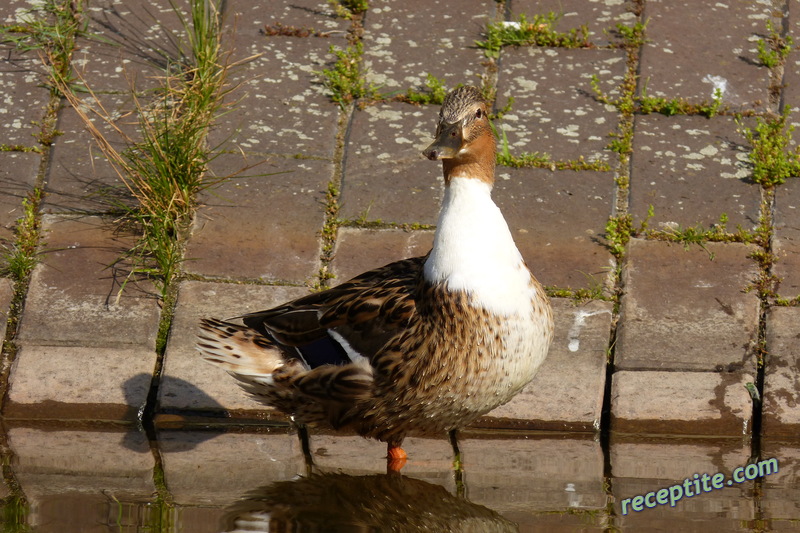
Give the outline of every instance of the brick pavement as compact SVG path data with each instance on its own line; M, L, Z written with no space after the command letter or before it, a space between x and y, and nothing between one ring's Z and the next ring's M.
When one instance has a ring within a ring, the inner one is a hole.
M210 164L216 176L261 163L201 197L173 307L165 309L148 282L131 283L117 301L127 265L108 268L136 237L119 229L108 199L126 195L70 107L61 102L54 145L45 147L35 136L47 116L49 97L35 53L19 54L4 44L0 70L0 142L11 147L0 152L0 240L9 244L27 192L43 188L41 261L15 308L13 281L0 277L0 332L11 315L16 326L6 337L7 392L3 409L9 447L19 459L18 478L25 492L55 498L47 483L66 473L92 484L93 465L77 460L83 447L99 448L104 481L126 502L135 502L154 490L149 449L139 433L127 431L147 401L159 433L159 455L171 495L198 524L250 488L301 472L301 453L286 429L218 436L172 426L285 418L255 405L227 376L200 362L193 348L196 319L208 315L226 316L267 307L306 293L326 270L339 282L368 268L428 251L442 191L439 166L424 160L419 152L432 137L438 107L391 102L341 109L322 87L319 71L332 63L329 46L346 47L348 29L358 27L369 79L385 94L420 88L429 72L449 86L486 80L497 88L497 108L515 100L498 125L506 132L511 153L542 152L561 162L580 160L606 164L580 171L500 167L494 194L530 267L555 296L556 339L540 375L523 393L479 422L484 428L542 430L537 439L503 441L508 454L492 463L495 433L477 435L463 445L472 462L470 498L524 524L543 520L543 512L574 506L563 487L573 484L592 525L603 527L607 497L623 498L703 472L731 469L747 461L755 425L762 433L753 446L782 460L782 475L764 486L764 515L738 492L694 501L687 515L713 521L718 506L731 510L717 526L769 518L777 525L800 517L792 495L800 482L797 444L800 354L796 308L774 304L800 295L800 223L796 180L777 187L774 202L752 179L748 144L732 116L633 114L630 159L607 148L627 117L592 94L592 75L605 93L617 99L628 68L639 74L637 93L701 103L724 81L723 102L740 111L778 111L770 92L770 71L759 63L755 44L769 21L781 28L782 11L764 2L646 2L621 1L378 1L356 22L334 17L325 1L300 0L290 2L228 1L226 42L236 60L261 54L233 70L230 109L215 125L209 140L226 151ZM73 61L88 83L133 135L131 81L139 91L154 87L163 52L172 54L181 27L165 1L91 0L90 30L105 39L80 38ZM649 228L666 232L694 226L711 227L726 213L729 227L754 231L764 211L772 214L773 273L780 278L776 295L762 298L747 286L764 273L752 254L760 245L736 242L687 246L634 235L620 256L611 253L604 226L609 218L630 214L637 228L653 205ZM491 65L475 46L488 22L563 10L556 27L563 31L587 23L593 48L508 47ZM337 469L340 460L361 473L380 469L380 446L350 437L316 436L311 442L325 468ZM411 475L448 486L449 452L445 442L421 439L412 447ZM631 63L615 25L646 21L647 41ZM780 105L800 106L797 78L800 55L793 51L787 59ZM329 32L328 37L266 37L261 30L275 22ZM338 191L338 216L345 221L328 244L320 233L329 218L326 194L331 183ZM47 448L43 423L56 418L66 425L59 444ZM763 409L754 408L745 384L759 382L763 373ZM164 354L155 351L160 320L172 320ZM524 501L502 496L531 488L530 478L547 481ZM12 22L23 2L16 0L0 8L0 21ZM593 295L577 304L564 295L581 289ZM229 481L251 468L253 472L233 490ZM725 438L672 441L672 437L698 435ZM784 17L788 28L798 29L794 9ZM249 457L267 451L273 466ZM756 362L760 349L768 354L763 372ZM638 514L617 524L636 526ZM656 520L675 518L665 507ZM548 463L547 454L565 455Z

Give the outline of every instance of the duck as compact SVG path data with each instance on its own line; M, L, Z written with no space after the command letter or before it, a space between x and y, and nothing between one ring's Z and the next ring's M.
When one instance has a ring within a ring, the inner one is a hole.
M490 195L495 181L496 143L488 112L489 104L476 86L461 86L447 93L439 112L434 141L422 153L427 159L442 162L444 193L431 250L424 256L399 260L364 273L337 286L308 295L267 310L248 313L233 319L202 318L196 346L204 359L228 372L259 402L289 415L299 426L351 432L387 443L388 470L400 471L408 456L401 446L406 436L451 434L508 401L531 382L546 357L553 335L553 313L548 297L520 254L506 220Z

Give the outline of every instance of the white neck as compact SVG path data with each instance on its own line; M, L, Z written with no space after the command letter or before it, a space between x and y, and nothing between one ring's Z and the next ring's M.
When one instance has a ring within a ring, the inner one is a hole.
M452 178L446 189L431 253L425 264L424 273L426 281L433 284L445 282L448 289L464 291L472 295L472 304L505 316L530 311L532 292L530 274L514 242L507 224L500 211L491 198L491 186L483 181L462 177Z

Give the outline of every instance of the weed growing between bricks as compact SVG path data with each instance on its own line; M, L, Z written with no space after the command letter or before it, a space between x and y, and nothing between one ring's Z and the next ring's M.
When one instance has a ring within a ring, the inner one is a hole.
M207 175L207 166L213 155L206 141L209 128L218 114L226 88L227 65L221 49L221 17L216 3L193 0L189 21L176 11L188 35L188 50L182 52L183 57L168 66L163 85L156 93L156 97L146 103L135 97L141 141L135 142L120 130L92 92L88 90L98 108L87 111L87 105L72 92L65 92L67 98L81 118L122 181L136 201L134 207L120 202L116 207L124 213L124 218L132 222L140 229L142 236L138 244L128 255L134 262L131 277L144 275L155 281L164 299L168 298L172 282L180 274L185 236L196 206L196 194L226 179ZM119 153L91 122L88 112L93 112L115 129L115 133L123 139L128 148ZM58 80L66 91L65 80Z
M330 270L339 228L342 224L339 215L340 206L339 201L341 190L346 133L355 105L355 101L360 98L377 96L377 90L366 80L362 62L363 44L361 39L363 17L369 7L367 0L328 0L337 16L351 21L348 31L348 46L344 51L332 46L329 51L337 58L331 69L324 69L317 73L321 78L324 86L330 91L332 101L337 102L340 108L334 154L334 169L332 177L327 186L325 198L325 218L321 232L322 248L320 258L320 268L312 290L322 290L330 286L330 281L335 277Z

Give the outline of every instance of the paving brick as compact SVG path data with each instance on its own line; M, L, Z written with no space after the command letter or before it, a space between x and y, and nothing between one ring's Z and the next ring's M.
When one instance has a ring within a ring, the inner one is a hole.
M457 2L442 0L394 0L371 6L364 22L364 66L367 70L367 80L379 87L383 94L403 93L409 88L423 89L427 73L444 80L447 87L453 87L460 83L478 85L483 69L481 63L484 59L482 51L474 47L474 41L481 39L485 26L495 15L497 3L486 0L475 2Z
M747 463L751 452L750 443L741 439L658 439L638 437L616 437L612 438L610 450L611 468L613 476L612 488L616 503L615 509L622 525L639 530L662 530L667 522L679 524L681 530L700 524L722 531L736 531L740 522L754 519L754 507L748 496L753 489L752 482L683 498L673 507L662 505L636 513L627 503L627 515L622 514L622 501L683 483L685 479L694 480L694 474L714 476L718 471L729 477L734 469ZM720 509L725 509L725 513L720 513Z
M535 152L547 154L556 160L571 160L581 158L591 161L613 161L615 155L606 148L610 141L609 134L617 128L618 116L614 108L598 102L592 93L591 82L593 76L597 76L600 88L613 98L625 74L626 69L625 54L620 50L597 50L522 47L504 49L502 56L503 69L498 73L496 108L503 108L510 97L514 98L513 106L496 126L507 136L510 154L518 155L523 152Z
M144 347L60 346L45 346L25 344L19 349L10 373L11 387L2 412L7 419L59 419L136 421L146 402L156 361L155 351Z
M15 457L14 474L26 496L37 501L48 496L66 493L84 493L105 494L105 498L125 499L134 497L138 499L149 499L155 490L153 479L154 460L145 434L134 429L123 429L117 428L104 430L62 429L56 432L49 428L11 427L8 432L8 440Z
M14 230L17 220L24 215L23 201L33 189L38 173L41 160L41 156L34 153L12 152L0 152L0 243L13 241L14 237Z
M152 286L147 282L130 279L124 291L119 290L130 274L124 262L112 266L133 244L130 234L114 233L115 227L97 218L69 219L45 215L43 228L48 251L33 272L17 339L20 348L11 371L11 390L3 413L8 417L137 420L139 408L145 403L156 361L155 340L160 313Z
M543 285L565 288L595 288L603 285L613 261L605 243L605 225L612 211L613 197L613 177L611 173L583 171L551 171L543 169L514 169L499 167L493 197L506 218L517 245L531 270Z
M101 213L119 209L120 205L131 205L134 201L119 176L89 132L85 123L71 106L65 106L59 110L58 130L63 133L56 138L51 151L47 173L43 211L47 213ZM133 97L128 95L98 95L99 103L89 96L82 101L91 108L98 109L100 105L115 120L114 124L130 139L138 139L137 131L138 125L136 116L131 114L136 107ZM122 153L130 144L116 132L113 127L92 113L87 111L92 123L106 138L115 151Z
M437 220L439 207L443 194L442 164L426 160L420 152L433 141L438 109L431 107L419 107L401 103L389 103L370 106L355 112L349 130L344 162L344 175L340 200L342 216L348 218L366 217L370 220L380 219L386 222L434 224Z
M595 301L576 306L570 300L552 299L556 327L554 340L547 358L534 380L517 396L507 404L491 411L475 425L493 427L518 427L565 431L595 431L599 428L604 395L606 358L611 325L611 303ZM564 368L570 368L570 379L564 379Z
M606 505L606 495L603 488L603 454L599 443L591 439L563 438L531 438L526 439L478 438L467 438L459 440L459 446L462 453L470 501L490 508L502 514L517 512L529 523L536 512L570 509L574 510L603 509Z
M26 518L28 522L35 525L37 531L43 533L93 533L115 528L124 528L141 524L130 523L125 519L131 519L129 513L131 507L145 506L138 502L134 503L121 500L113 500L101 492L84 493L76 491L66 491L56 494L49 494L28 502L30 510ZM145 517L137 518L143 522L149 519Z
M788 308L772 307L767 318L767 354L764 387L762 419L762 431L765 435L789 437L796 437L800 432L800 368L800 347L797 341L800 336L800 308Z
M162 380L159 390L159 405L162 410L193 410L211 412L226 411L252 417L255 412L284 419L282 415L250 398L237 384L236 380L220 369L202 360L195 347L199 321L203 317L215 317L223 319L268 308L307 294L308 290L298 287L285 287L246 285L188 281L181 284L170 337L166 350Z
M279 3L269 6L269 9L264 9L264 4L258 0L232 0L224 5L224 15L235 24L238 30L251 27L260 30L266 25L273 26L280 24L286 27L290 26L301 29L310 29L333 34L345 33L349 26L349 21L336 15L334 7L324 0L297 0L290 3ZM255 53L255 50L240 50L242 54ZM241 37L242 33L237 33L234 38Z
M37 144L37 134L41 132L41 122L45 116L50 97L49 92L42 84L43 77L40 73L39 62L35 58L14 60L0 60L0 91L4 95L0 107L0 140L2 144L11 145L33 146Z
M782 103L785 107L789 107L793 110L800 108L800 56L793 54L789 54L785 59L785 63L783 69L783 81L781 96ZM800 13L794 9L789 9L784 11L785 21L783 26L773 26L777 29L782 30L794 39L800 34ZM792 113L789 122L795 124L795 129L798 125L798 118L796 113ZM797 129L791 134L796 145L799 133ZM760 34L766 37L767 31L764 31Z
M218 118L209 134L209 141L212 146L234 147L248 152L273 153L331 158L335 149L339 107L332 103L313 72L323 70L329 60L327 39L298 39L273 37L265 40L261 56L231 76L231 85L236 88L225 100L226 104L236 104ZM265 71L275 73L276 77L264 78L259 74Z
M217 533L221 532L220 525L226 514L226 509L218 507L186 506L180 508L180 522L184 531L190 531L193 533Z
M611 430L622 433L690 435L738 436L750 434L751 429L752 403L745 384L755 382L755 375L742 372L716 373L712 372L646 371L623 371L616 371L612 378L611 403Z
M0 278L0 338L5 338L6 334L10 307L14 292L14 285L13 281L7 278Z
M430 251L433 241L433 231L407 231L395 229L379 230L348 228L341 228L338 235L334 259L332 263L332 273L336 276L332 284L340 284L364 272L404 258L424 256Z
M546 15L552 12L558 17L553 29L560 32L568 32L585 24L589 30L589 41L598 46L621 43L622 39L618 34L616 28L617 24L632 26L636 21L636 17L628 3L614 0L516 0L511 4L512 20L516 20L519 14L524 13L530 22L534 15Z
M233 68L229 74L229 85L233 90L225 99L227 107L209 134L210 146L237 147L247 152L288 154L329 158L333 156L338 128L339 106L331 101L329 92L324 88L320 71L330 67L335 58L329 51L331 45L343 50L346 45L343 21L337 21L330 16L330 7L323 2L291 2L280 8L265 10L262 2L255 0L236 0L226 10L227 19L236 21L236 31L227 44L233 49L232 60L253 59ZM277 22L298 27L332 31L330 38L312 37L303 38L263 35L264 25Z
M306 471L299 439L285 427L257 433L219 433L208 431L160 431L158 435L165 479L171 495L178 505L204 505L225 506L237 501L251 491L265 485L290 479Z
M778 258L773 268L773 273L780 278L778 293L783 297L792 299L800 295L800 204L797 199L800 198L800 180L791 179L776 189L775 196L773 251Z
M169 63L176 64L181 60L180 40L184 40L183 47L187 49L185 32L175 11L169 4L128 0L101 0L93 2L87 9L88 37L78 36L72 61L80 77L95 92L116 92L127 93L152 89L163 84L162 78ZM174 2L183 13L187 13L187 1Z
M744 138L737 130L737 126L733 117L716 117L712 119L696 116L681 116L646 115L635 117L634 150L632 157L630 210L637 221L647 218L649 206L653 205L654 215L649 223L651 228L670 229L676 225L685 228L698 225L706 228L718 223L722 214L729 216L728 229L732 231L739 225L746 229L754 229L759 222L760 188L752 182L751 169Z
M800 447L796 441L783 442L765 437L762 442L761 460L776 458L780 470L762 478L762 496L760 504L766 516L770 517L773 528L777 531L790 531L797 526L797 518L800 514Z
M22 23L30 14L30 10L34 7L26 0L7 0L0 8L0 24L7 25L14 25Z
M68 218L45 216L42 224L45 244L40 263L33 272L18 338L21 345L85 347L90 352L93 347L128 348L145 353L154 351L160 313L154 288L148 281L137 281L135 276L128 278L131 265L124 261L115 264L135 243L135 236L121 232L113 222L96 217ZM125 290L120 292L122 284L126 282Z
M757 275L756 264L747 257L752 247L739 244L707 243L703 248L693 246L686 250L682 245L631 239L627 263L623 273L625 291L623 295L615 361L615 368L629 370L687 370L755 372L754 352L757 339L760 303L756 294L743 291Z
M712 475L718 472L723 472L729 477L735 468L747 464L751 451L750 441L743 439L731 439L687 438L681 439L651 438L643 436L626 436L613 434L610 446L610 458L613 477L647 481L669 481L673 484L682 483L684 479L692 477L694 473ZM617 492L617 496L628 497L621 494Z
M769 71L758 60L756 35L764 35L767 21L771 19L776 28L781 23L771 18L773 7L768 3L750 3L744 2L724 3L711 0L682 0L669 2L660 0L647 3L644 18L649 20L646 30L647 41L642 50L640 71L641 87L646 87L647 95L671 98L682 97L696 102L711 101L717 86L723 91L723 102L738 108L763 110L768 104ZM689 35L693 38L682 38Z
M212 161L211 168L216 176L226 176L244 170L243 174L202 193L200 199L202 205L197 212L191 237L188 242L184 267L186 271L206 276L287 281L300 284L311 281L317 274L320 267L321 244L319 237L325 218L325 189L333 170L332 163L320 160L271 158L265 161L262 157L244 158L239 155L223 155ZM245 169L250 165L258 165L253 168Z

